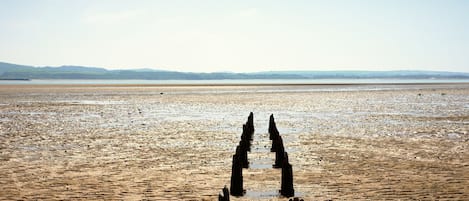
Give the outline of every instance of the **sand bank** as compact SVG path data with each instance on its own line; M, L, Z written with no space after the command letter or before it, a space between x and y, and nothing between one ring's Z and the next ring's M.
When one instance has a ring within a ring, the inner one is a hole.
M188 200L215 200L222 187L229 184L232 155L241 133L241 127L250 111L254 111L255 129L253 149L249 156L253 168L244 171L246 196L231 200L287 200L276 195L280 185L280 170L269 168L275 158L268 150L269 143L267 131L269 114L275 113L278 128L284 139L293 169L295 191L306 200L335 200L430 199L469 200L469 84L380 85L274 85L250 86L148 86L106 85L0 86L0 200L24 199L29 200L78 200L119 200L165 200L178 198Z

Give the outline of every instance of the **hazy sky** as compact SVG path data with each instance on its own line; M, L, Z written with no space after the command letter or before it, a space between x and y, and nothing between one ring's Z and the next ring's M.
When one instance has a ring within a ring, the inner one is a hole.
M226 71L245 72L275 70L408 70L413 69L469 72L469 0L365 0L281 1L267 0L263 1L183 0L134 0L119 1L115 0L78 0L74 1L54 0L0 0L0 61L29 65L44 66L73 65L96 66L112 69L133 68L150 68L197 72Z

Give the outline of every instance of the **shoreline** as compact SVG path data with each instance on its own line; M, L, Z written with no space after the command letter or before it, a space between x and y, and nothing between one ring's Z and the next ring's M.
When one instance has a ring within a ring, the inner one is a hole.
M215 83L211 84L203 83L186 84L188 83L174 84L93 84L28 84L0 84L0 88L9 88L13 87L18 88L30 88L35 87L39 88L50 87L72 87L70 88L79 87L241 87L245 86L252 87L258 87L281 86L315 86L319 87L334 86L456 86L465 86L469 87L469 82L447 83L443 83L434 82L430 83L255 83L257 84L251 83Z

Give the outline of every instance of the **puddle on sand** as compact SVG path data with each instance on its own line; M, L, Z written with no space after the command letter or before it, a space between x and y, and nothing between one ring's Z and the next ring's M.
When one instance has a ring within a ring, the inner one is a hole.
M273 167L273 165L271 164L267 164L255 163L251 163L253 164L249 164L249 168L252 169L272 169Z
M270 153L274 154L273 157L275 157L275 152L271 152L271 145L266 146L256 147L251 147L252 154L253 153ZM284 145L284 146L285 151L291 154L291 153L298 152L298 149L293 147L285 147L286 145ZM284 143L285 144L285 140Z
M243 196L250 198L254 198L258 199L267 198L282 197L284 197L280 195L279 190L260 191L255 191L247 190L245 195ZM295 197L301 197L302 195L302 193L300 192L295 192L294 198Z
M280 197L280 194L278 190L264 191L253 191L247 190L245 195L244 196L251 198L267 198L276 197Z
M63 101L63 103L76 104L93 105L113 105L124 104L127 102L121 101L113 101L109 100L105 101L91 100L79 100L77 101Z
M5 118L7 117L3 118L0 118L0 122L6 122L13 121L9 118Z
M270 146L264 145L265 146L261 146L251 147L251 151L254 153L269 153L270 151Z
M32 100L29 100L25 101L17 101L20 103L24 103L28 104L33 103L38 103L49 104L53 103L58 104L62 104L81 105L118 105L127 104L127 102L123 101L103 100L105 101L97 100L62 100L50 101Z

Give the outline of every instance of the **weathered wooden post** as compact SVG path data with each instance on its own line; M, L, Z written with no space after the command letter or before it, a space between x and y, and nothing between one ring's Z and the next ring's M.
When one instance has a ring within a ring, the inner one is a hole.
M253 114L251 111L248 117L248 119L246 123L246 130L247 138L252 141L253 140L253 136L255 129L254 130L254 125L253 121L254 119Z
M279 150L279 144L280 146L278 139L281 138L274 119L273 114L270 116L269 125L269 139L272 140L271 152L277 152L278 148ZM283 142L282 143L283 145Z
M269 134L269 139L272 140L273 140L273 135L274 137L275 130L277 130L273 114L270 115L269 124L268 130Z
M219 199L217 200L222 201L230 201L229 192L228 188L225 186L227 185L225 185L222 191L222 196L220 193L219 195Z
M239 143L242 149L243 150L247 152L250 152L251 150L251 140L249 140L249 137L247 131L247 126L245 125L243 125L243 132L241 136L241 140L240 143Z
M283 146L283 142L281 137L280 134L276 133L278 134L274 134L272 141L271 153L272 152L276 152L281 148L279 147Z
M244 168L248 168L249 166L248 158L247 153L247 149L241 145L238 145L236 149L236 154L238 157L242 167Z
M232 169L231 180L230 191L231 195L236 196L241 196L244 194L243 185L242 165L240 163L239 157L235 154L233 157Z
M279 134L276 138L275 143L276 150L275 153L275 162L273 166L275 168L281 168L285 159L284 156L286 155L284 154L285 152L282 138Z
M241 140L243 141L247 141L249 140L249 136L247 130L247 125L245 124L244 123L242 127L242 131Z
M296 197L292 199L289 199L289 201L304 201L304 200L297 197Z
M284 158L282 167L281 184L281 189L280 191L281 195L285 196L286 197L292 197L294 196L293 179L292 165L290 163L289 165L288 154L286 151L284 154Z

